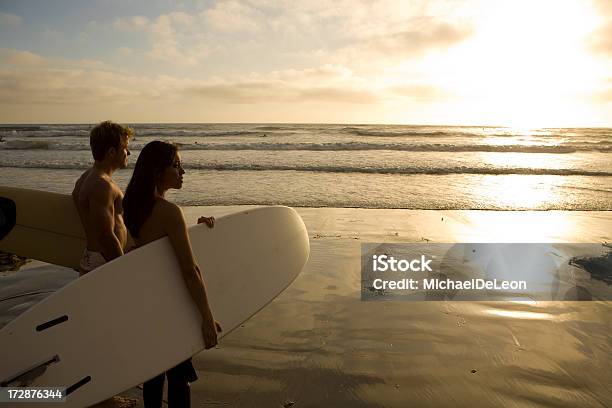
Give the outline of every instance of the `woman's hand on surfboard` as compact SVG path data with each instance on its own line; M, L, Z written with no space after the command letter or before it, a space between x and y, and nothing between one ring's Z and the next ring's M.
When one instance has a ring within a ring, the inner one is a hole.
M216 322L211 319L205 319L202 324L201 328L204 341L205 345L205 349L209 349L215 347L218 343L217 337Z
M205 223L209 228L213 228L214 227L215 219L214 217L205 217L203 216L198 218L198 224Z

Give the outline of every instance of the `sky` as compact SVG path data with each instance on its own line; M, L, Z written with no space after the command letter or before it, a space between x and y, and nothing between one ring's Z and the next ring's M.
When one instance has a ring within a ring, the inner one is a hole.
M502 125L516 127L612 127L612 0L271 0L185 1L158 0L4 1L0 2L0 123L92 123L108 119L128 123L160 122L437 124L442 125Z

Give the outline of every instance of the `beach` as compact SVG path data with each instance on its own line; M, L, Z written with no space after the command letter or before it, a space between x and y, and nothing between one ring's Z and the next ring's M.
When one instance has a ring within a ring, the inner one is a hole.
M579 299L568 295L574 286L587 287L595 302L559 301L362 301L361 245L409 243L552 243L601 245L612 241L610 129L568 128L526 130L495 127L285 124L134 124L136 134L128 167L112 175L124 191L141 148L152 139L177 142L186 171L184 188L169 192L168 199L181 206L190 225L200 216L220 216L255 206L279 204L295 207L308 228L311 248L310 258L298 279L267 307L222 340L218 348L198 354L193 361L201 379L192 384L192 406L260 407L375 406L395 407L510 406L606 407L612 404L609 388L612 319L609 298L609 268L603 281L575 267L553 299ZM4 185L68 193L83 170L92 165L87 136L91 125L5 125L0 132L6 140L0 146ZM125 404L142 406L140 388L124 392ZM32 297L23 308L40 300Z
M612 367L609 357L612 347L609 336L612 325L610 302L360 302L359 254L361 242L418 242L425 239L438 242L458 242L515 241L517 236L503 233L511 225L522 232L523 242L610 242L612 235L612 214L604 212L518 212L331 209L299 209L311 236L311 256L306 268L290 288L241 328L227 337L217 350L201 353L194 360L201 379L192 385L194 406L279 406L293 402L298 406L378 406L397 407L409 405L425 407L480 406L532 406L603 407L612 404L612 395L607 384ZM204 209L186 208L187 218L193 220Z
M199 379L190 383L191 406L215 408L406 407L603 408L612 406L612 0L520 1L272 1L234 0L180 1L62 1L0 0L0 340L0 383L24 387L59 382L66 386L67 405L81 406L124 390L95 408L144 408L142 381L191 357ZM209 311L226 329L215 348L202 350L203 344L214 344ZM294 208L304 221L309 239L294 212L286 208L252 211L222 220L225 215L270 205ZM184 378L177 377L177 395L187 396ZM175 206L181 207L188 226L204 222L187 232Z
M602 243L612 241L612 216L611 212L523 211L457 211L321 208L297 208L308 229L311 247L310 259L298 279L273 302L225 338L216 349L202 352L193 358L200 379L192 384L192 406L214 407L221 406L244 407L277 406L398 407L511 406L604 407L612 404L608 380L612 367L609 356L612 350L609 334L612 329L611 302L419 302L397 301L363 302L360 298L360 245L367 242L390 243L427 242L566 242ZM194 223L200 215L220 217L249 206L183 207L188 223ZM135 388L121 395L136 398L135 406L142 407L141 390Z

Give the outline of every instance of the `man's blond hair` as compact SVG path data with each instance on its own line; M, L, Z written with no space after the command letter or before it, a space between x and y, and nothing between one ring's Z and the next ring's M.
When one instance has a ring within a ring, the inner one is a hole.
M118 124L111 121L104 121L92 128L90 132L90 145L94 160L98 161L103 160L107 152L112 148L119 149L123 137L124 138L131 139L134 135L134 131L129 127Z

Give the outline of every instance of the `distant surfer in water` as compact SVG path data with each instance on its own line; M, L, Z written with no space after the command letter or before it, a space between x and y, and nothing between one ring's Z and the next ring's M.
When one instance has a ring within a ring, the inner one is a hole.
M202 333L206 350L217 345L217 332L221 332L221 327L214 319L208 303L206 288L199 268L192 252L186 225L181 209L177 205L166 200L164 195L170 188L178 189L182 188L184 171L176 145L167 142L155 141L147 144L142 150L137 161L123 201L126 225L137 246L141 246L167 235L173 247L184 279L190 294L198 308L202 317ZM163 387L166 374L168 378L168 403L170 407L190 407L190 383L198 378L190 358L177 366L144 383L143 392L144 404L146 408L157 408L162 406ZM214 227L214 217L201 217L198 222L207 224L210 228Z
M128 144L133 135L132 129L109 121L105 121L95 126L90 132L90 145L94 161L92 167L84 172L77 181L72 194L86 237L86 248L81 259L79 271L82 275L96 268L113 259L123 255L127 240L127 234L122 215L122 202L123 194L112 178L113 173L118 169L127 167L129 153Z

